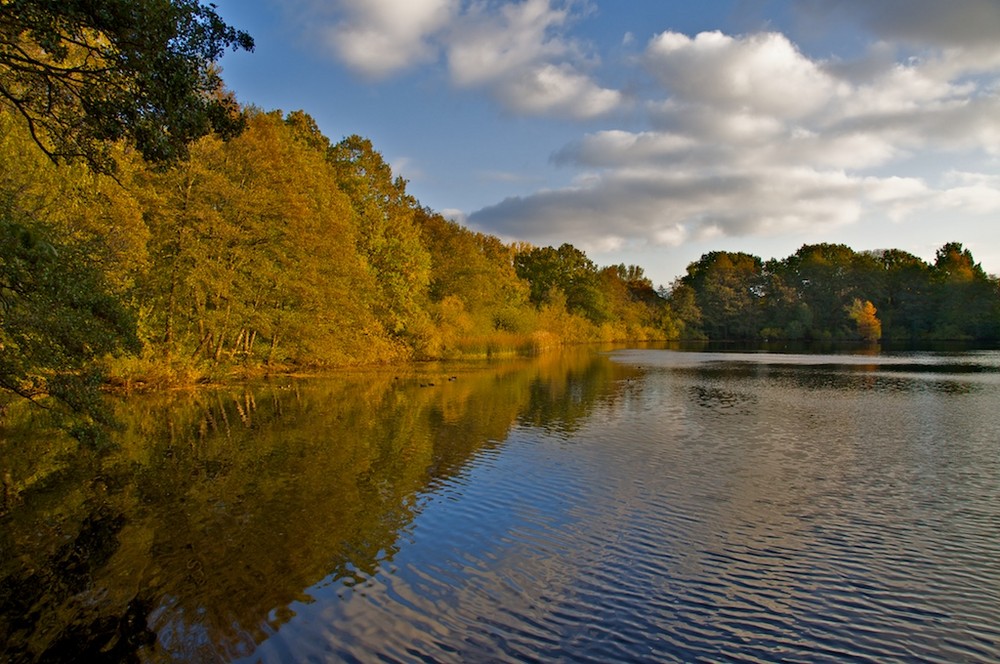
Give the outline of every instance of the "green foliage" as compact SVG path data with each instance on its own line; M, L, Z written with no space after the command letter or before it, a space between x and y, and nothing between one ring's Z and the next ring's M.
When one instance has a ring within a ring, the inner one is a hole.
M956 337L965 339L1000 338L1000 304L997 299L997 281L988 277L973 257L970 251L957 242L950 242L937 251L935 263L931 271L933 300L937 310L931 335L940 338Z
M222 83L215 62L227 48L253 50L251 37L223 23L213 7L194 0L62 0L58 1L4 0L0 14L0 104L19 113L39 148L53 159L82 158L99 171L113 169L112 143L124 139L133 143L147 160L168 161L185 156L189 142L214 131L227 136L238 132L242 123L235 100L221 93Z
M95 387L102 380L98 359L106 354L137 349L134 320L118 299L109 293L102 275L75 247L53 243L44 227L21 215L7 203L0 204L0 391L26 398L46 407L61 405L56 414L70 418L68 426L81 438L93 439L96 430L89 425L109 422Z
M690 333L699 324L709 338L718 339L874 340L971 339L987 341L1000 339L1000 302L997 279L987 276L968 250L958 243L948 243L938 251L934 266L898 249L857 253L845 245L805 245L789 258L761 263L757 257L714 251L688 267L688 273L669 293L670 302Z
M743 253L721 252L712 252L702 256L701 260L688 266L686 276L680 281L693 290L698 308L702 314L704 330L710 338L725 339L754 337L760 318L761 296L762 263L760 258Z
M556 293L562 293L567 311L573 314L578 314L598 325L610 319L605 295L601 290L597 266L581 251L567 243L556 249L551 247L531 248L520 252L513 258L517 275L529 283L531 302L538 307L552 302Z

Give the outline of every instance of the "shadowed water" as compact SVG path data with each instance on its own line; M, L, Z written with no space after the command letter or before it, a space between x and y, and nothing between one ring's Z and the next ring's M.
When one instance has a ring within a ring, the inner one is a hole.
M54 438L4 437L3 462L19 489L0 521L0 657L14 661L69 660L83 652L112 661L804 661L999 661L1000 642L1000 354L813 355L626 350L606 355L582 352L481 367L426 367L417 375L368 374L129 400L118 405L124 426L117 452L87 455Z

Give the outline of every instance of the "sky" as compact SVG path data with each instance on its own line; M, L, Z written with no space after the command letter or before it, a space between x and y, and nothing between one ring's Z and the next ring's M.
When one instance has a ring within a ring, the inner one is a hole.
M668 285L707 251L743 251L766 259L788 257L805 243L844 243L858 251L897 248L933 262L936 250L948 242L962 242L990 274L1000 274L1000 0L515 0L214 0L222 19L255 37L254 53L228 53L221 61L225 83L245 105L309 113L333 142L353 134L367 137L422 204L476 230L540 246L573 243L599 265L640 264L656 285Z

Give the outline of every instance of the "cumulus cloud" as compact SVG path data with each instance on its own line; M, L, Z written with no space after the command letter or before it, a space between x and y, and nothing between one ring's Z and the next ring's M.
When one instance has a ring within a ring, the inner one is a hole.
M641 60L659 86L661 97L646 104L648 128L638 131L611 129L589 134L557 151L552 158L554 164L586 171L573 186L509 199L471 214L470 222L510 236L541 243L576 237L583 248L641 243L673 245L720 235L733 237L827 230L878 217L900 222L917 212L938 209L979 215L1000 212L1000 180L963 171L941 178L889 176L893 168L926 153L982 161L1000 155L1000 88L990 77L1000 78L1000 63L984 77L982 64L970 69L966 52L927 51L926 56L888 63L882 53L875 66L853 67L808 57L784 35L772 32L735 36L712 32L689 36L667 30L651 39Z
M660 169L623 169L583 182L580 186L543 192L528 197L508 199L470 215L470 222L512 236L545 243L572 236L582 248L620 245L642 237L648 243L676 246L686 241L722 235L737 236L755 233L775 234L795 229L805 222L815 227L832 228L855 222L861 214L860 196L868 185L863 178L851 178L842 173L794 169L777 171L713 173L676 172Z
M600 87L587 76L577 71L570 65L539 64L501 82L496 86L495 93L507 107L521 113L535 115L551 115L583 119L606 115L621 105L623 96L620 92Z
M516 113L586 119L606 115L623 104L622 92L599 85L588 72L599 62L581 44L565 35L569 26L586 10L587 4L576 0L525 0L506 2L447 0L338 0L332 13L316 0L297 0L307 11L308 20L319 24L308 29L319 36L340 61L352 69L372 78L384 78L419 65L438 62L444 57L452 84L461 88L486 90L507 109Z
M564 36L563 29L573 17L570 4L556 7L548 0L525 0L520 3L506 3L497 11L491 11L487 5L475 5L455 26L449 41L447 59L452 79L458 86L487 88L505 107L520 113L581 118L590 118L608 114L622 103L623 97L619 91L602 87L580 68L592 61L578 43Z
M556 8L547 0L526 0L520 3L506 3L496 11L484 4L474 5L455 26L449 44L448 62L453 80L460 85L469 86L485 84L510 77L540 62L566 57L574 50L572 44L559 36L557 30L565 25L570 16L568 7Z
M1000 176L989 174L951 171L945 175L945 181L949 185L937 203L946 208L964 210L977 214L988 214L1000 211Z
M418 63L436 59L439 47L431 38L449 24L459 8L459 0L339 0L340 20L321 30L326 42L344 63L366 75L374 77L383 77Z
M785 34L773 30L736 36L718 31L689 35L666 29L648 41L640 56L621 64L643 70L630 72L630 95L600 83L601 59L590 44L574 37L573 29L595 4L587 0L331 0L289 0L309 9L315 29L344 64L370 77L387 77L428 62L445 68L453 87L486 93L511 113L585 120L614 117L624 110L636 111L626 128L612 125L571 142L551 156L553 164L579 173L572 186L505 200L468 216L470 223L505 236L539 242L572 240L582 247L603 248L640 243L672 245L705 237L761 235L841 227L872 217L900 222L931 209L982 215L1000 212L1000 180L979 174L1000 158L1000 4L995 0L800 0L790 10L820 31L848 28L872 37L867 51L850 59L812 56ZM960 165L944 176L926 167L930 159ZM635 33L626 33L621 43L634 43Z
M718 108L737 109L774 118L795 118L814 111L831 101L838 93L839 83L814 62L803 56L785 36L777 33L765 33L736 38L717 32L703 32L692 38L669 30L655 37L646 50L646 61L650 70L673 95L690 103L710 104Z

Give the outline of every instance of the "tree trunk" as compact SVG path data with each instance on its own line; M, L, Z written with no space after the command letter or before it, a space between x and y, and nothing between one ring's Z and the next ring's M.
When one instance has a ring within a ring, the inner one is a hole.
M192 359L196 358L201 352L204 347L210 342L212 336L212 332L205 332L202 336L200 341L196 348L191 356Z
M245 346L246 328L241 328L233 345L231 356L235 357L237 353L245 353Z
M266 360L266 364L269 366L272 364L274 356L278 341L278 334L274 333L271 338L271 342Z
M218 336L217 343L213 355L213 361L217 363L220 359L223 351L224 345L224 341L225 337L224 333L220 332Z

